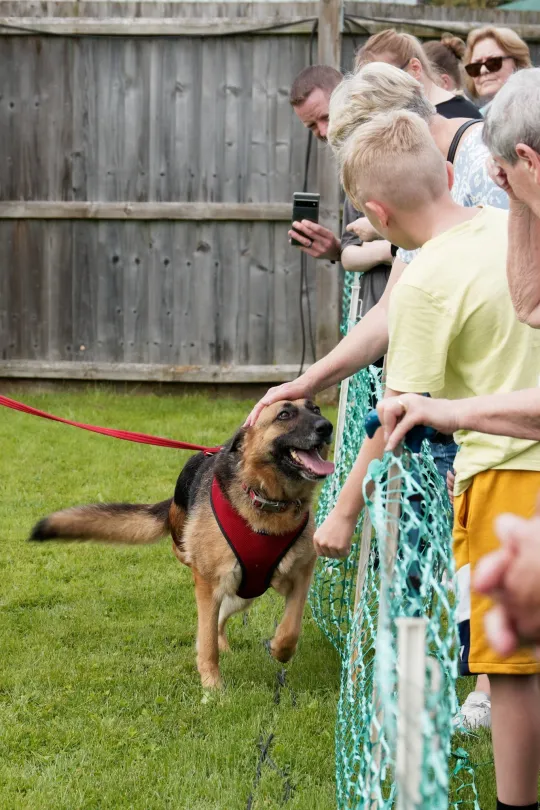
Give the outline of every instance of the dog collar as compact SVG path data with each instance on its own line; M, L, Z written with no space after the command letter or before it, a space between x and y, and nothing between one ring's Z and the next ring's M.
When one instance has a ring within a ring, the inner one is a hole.
M264 497L257 491L243 483L242 488L247 494L251 500L253 507L262 511L278 513L285 512L292 504L299 511L302 507L302 503L300 499L292 501L271 500Z

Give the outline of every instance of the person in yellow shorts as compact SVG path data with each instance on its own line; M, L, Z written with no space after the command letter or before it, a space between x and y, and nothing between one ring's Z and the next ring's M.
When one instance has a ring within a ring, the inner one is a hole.
M464 208L453 202L449 192L453 172L436 148L425 123L412 113L402 111L381 115L354 131L346 147L342 167L343 186L356 208L361 209L383 237L409 251L423 246L392 291L389 313L389 343L385 400L379 409L384 422L384 409L404 410L399 396L409 392L453 399L514 391L538 385L540 377L540 334L517 321L506 279L507 213L488 207ZM540 483L540 443L463 430L455 435L460 448L455 461L455 553L458 571L459 615L461 638L460 664L462 673L488 673L492 689L492 726L499 810L537 810L538 778L540 767L540 719L539 664L532 650L521 650L504 659L489 647L482 620L491 603L486 596L471 595L470 577L478 559L499 545L492 525L497 514L510 510L525 517L532 515ZM370 440L366 440L335 507L314 537L319 553L337 557L347 553L359 511L363 506L362 485L370 460L383 454L385 439L382 429Z

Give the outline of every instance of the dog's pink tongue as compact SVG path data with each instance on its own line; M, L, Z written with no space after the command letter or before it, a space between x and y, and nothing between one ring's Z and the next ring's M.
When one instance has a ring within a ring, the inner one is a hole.
M330 475L334 472L335 464L329 461L326 461L322 458L317 450L308 451L300 450L296 450L296 454L305 467L317 475L324 476Z

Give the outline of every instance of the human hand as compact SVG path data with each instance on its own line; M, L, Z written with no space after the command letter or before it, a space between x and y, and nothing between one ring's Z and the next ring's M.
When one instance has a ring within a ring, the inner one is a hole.
M377 406L378 415L383 428L386 443L385 452L394 451L410 430L417 425L430 426L443 433L448 434L454 433L458 428L456 415L457 411L456 403L447 400L430 398L415 394L403 394L398 397L389 397L380 401Z
M497 652L504 656L510 655L520 646L540 643L540 593L538 586L540 571L540 519L538 515L528 520L512 515L501 515L496 522L496 530L502 545L501 549L486 556L479 562L474 575L474 586L477 591L495 599L495 606L486 616L485 622L486 630L490 643Z
M262 410L267 406L279 401L284 400L293 401L297 399L311 399L314 393L309 387L303 375L295 380L276 386L270 388L267 392L256 404L245 421L244 426L251 426L255 424Z
M346 228L346 231L354 233L361 241L366 242L383 239L383 238L366 217L361 217L350 223Z
M517 199L514 194L507 175L506 171L496 162L494 158L490 156L487 161L487 168L489 176L493 182L501 188L513 199Z
M341 244L339 239L327 228L317 223L304 219L305 220L293 222L292 228L288 233L290 239L294 238L300 242L301 250L308 255L317 259L325 259L335 261L339 260L341 252Z
M341 513L337 505L330 513L324 522L316 531L314 537L314 544L317 555L329 558L345 558L350 554L352 538L355 530L358 517L347 516Z

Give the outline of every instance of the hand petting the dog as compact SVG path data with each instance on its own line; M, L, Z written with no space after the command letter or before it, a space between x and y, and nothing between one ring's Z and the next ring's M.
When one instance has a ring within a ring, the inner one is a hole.
M300 399L312 399L312 393L307 387L303 379L305 375L294 380L277 386L271 387L267 392L255 405L245 421L244 426L250 426L255 425L263 409L279 401L294 401Z
M337 504L323 523L316 531L314 537L314 544L316 552L320 556L330 558L344 558L348 556L351 550L352 536L353 536L358 518L344 513L339 508Z

